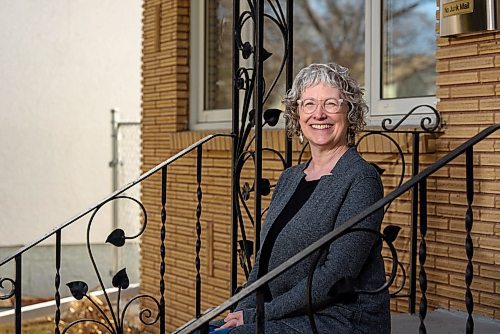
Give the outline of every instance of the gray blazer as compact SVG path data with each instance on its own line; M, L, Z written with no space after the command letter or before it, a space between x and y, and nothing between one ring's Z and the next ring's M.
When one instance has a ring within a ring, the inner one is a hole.
M277 238L269 262L269 271L273 269L358 213L383 197L383 187L377 171L358 154L355 148L350 148L340 159L330 174L323 176L309 199L283 229ZM381 287L385 280L385 274L380 243L376 241L376 235L365 232L349 233L333 242L323 255L315 271L312 291L314 304L327 300L330 288L340 279L346 277L354 278L357 288L371 290ZM319 333L390 333L390 309L388 292L384 291L375 295L360 294L356 300L346 303L329 304L314 314ZM307 277L312 258L306 259L268 284L274 300L265 304L265 313L266 321L274 323L278 321L289 328L289 332L310 333L311 329L309 321L305 313ZM300 181L305 175L304 171L308 164L302 164L285 170L278 180L261 234L262 245L270 228L293 194ZM255 293L238 303L236 310L243 310L245 324L255 323ZM357 227L365 227L379 231L384 212L380 210L359 223ZM259 267L260 250L248 280L248 285L256 280ZM245 333L244 327L234 332Z

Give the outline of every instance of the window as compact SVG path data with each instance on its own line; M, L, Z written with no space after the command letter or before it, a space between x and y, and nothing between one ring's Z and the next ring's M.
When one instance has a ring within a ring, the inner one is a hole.
M191 75L190 86L190 129L203 129L228 127L231 118L232 74L232 0L214 0L200 1L196 0L191 2L191 47L190 70Z
M381 119L391 115L404 114L416 104L433 104L435 99L435 0L305 0L294 2L294 61L295 71L310 63L334 61L350 68L353 75L366 89L368 102L370 106L370 123L379 124ZM191 129L203 129L229 127L231 118L232 16L232 0L210 0L202 1L192 0L191 5ZM270 85L278 69L283 48L278 29L267 19L264 47L273 53L271 59L265 62L266 85ZM267 99L265 108L279 107L284 91L284 77L278 82L273 94ZM249 41L252 35L248 32Z
M366 75L370 77L370 85L367 89L370 108L369 123L379 125L381 120L387 116L404 115L414 106L422 104L435 105L435 74L436 4L435 0L382 0L378 1L367 2L367 23L372 28L367 33L367 39L372 45L366 48L370 55L370 63L367 67Z

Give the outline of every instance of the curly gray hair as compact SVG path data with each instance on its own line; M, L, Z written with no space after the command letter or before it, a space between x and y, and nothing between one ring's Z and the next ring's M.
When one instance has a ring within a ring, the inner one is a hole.
M365 119L368 109L363 97L363 90L356 81L351 77L347 68L334 63L326 64L312 64L300 70L295 78L291 88L283 100L285 107L284 118L285 116L287 134L290 138L295 135L299 136L301 132L299 121L298 101L305 89L321 83L326 84L339 89L341 98L349 104L349 108L347 116L349 125L347 132L347 139L349 144L354 144L356 134L363 129L366 124Z

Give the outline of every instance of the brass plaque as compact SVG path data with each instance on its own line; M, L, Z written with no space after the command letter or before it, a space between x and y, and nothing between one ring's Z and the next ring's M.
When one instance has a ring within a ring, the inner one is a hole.
M440 0L440 36L447 36L486 31L500 30L500 0L463 0L459 1L453 0Z
M455 1L443 4L442 9L443 13L443 17L448 17L456 15L460 15L474 12L474 1L472 0L458 0L460 1Z

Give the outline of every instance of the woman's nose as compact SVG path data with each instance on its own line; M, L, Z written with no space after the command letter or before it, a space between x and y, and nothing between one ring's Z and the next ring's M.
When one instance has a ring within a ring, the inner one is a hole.
M323 103L319 103L316 109L313 114L314 117L317 118L322 118L326 117L326 111Z

